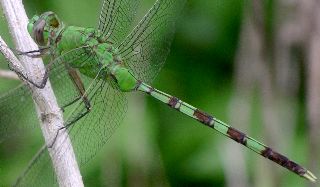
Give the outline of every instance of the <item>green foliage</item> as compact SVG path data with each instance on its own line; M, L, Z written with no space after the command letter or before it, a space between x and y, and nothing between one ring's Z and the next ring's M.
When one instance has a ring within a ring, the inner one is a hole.
M223 147L228 140L209 129L186 117L147 96L140 96L134 93L129 102L129 110L125 121L101 151L89 164L82 168L83 175L86 186L197 186L225 186L225 175L222 164ZM228 106L234 90L232 85L233 71L233 63L239 39L239 35L243 12L244 1L234 0L223 1L217 0L190 0L178 24L175 38L172 44L171 52L163 69L154 83L155 87L178 97L213 114L222 120L228 122ZM24 2L29 17L37 13L49 10L56 12L62 20L68 24L84 26L96 26L100 9L100 2L88 0L30 0ZM43 141L40 135L32 137L26 135L22 137L15 137L0 145L0 182L6 186L12 183L25 167L27 162L41 145ZM256 126L260 123L259 110L262 104L256 104L258 109L252 112L253 120L254 128L249 132L257 138L264 129ZM300 161L306 161L303 154L296 156L293 153L305 153L305 146L301 144L301 136L297 136L297 140L291 144L298 146L288 155L293 155ZM0 78L0 92L4 92L15 85L17 85L17 81L10 81ZM4 18L0 18L0 35L10 42ZM301 185L301 179L291 174L286 174L285 181L299 181L297 184L290 182L290 186L295 185ZM149 0L142 4L142 9L138 11L138 15L142 15L151 5L154 0ZM260 159L257 155L242 148L250 160ZM248 174L253 175L254 164L250 164ZM262 160L267 164L280 170L277 166L268 161ZM7 67L1 56L0 68Z

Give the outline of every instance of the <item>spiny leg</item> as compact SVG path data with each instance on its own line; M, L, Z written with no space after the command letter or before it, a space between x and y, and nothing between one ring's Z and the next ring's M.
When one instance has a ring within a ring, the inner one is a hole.
M56 135L53 140L51 144L47 147L52 148L58 136L60 131L64 129L68 129L72 125L78 121L83 118L88 114L90 113L91 109L91 107L87 107L89 106L83 101L86 110L79 113L72 119L66 122L63 127L59 128L57 131ZM103 86L97 86L100 88L99 91L97 90L92 93L91 98L94 98L97 94L100 95L103 89L104 85L103 83ZM88 90L84 92L84 95L88 94L93 91L92 90ZM73 101L74 104L77 101ZM90 106L91 106L90 102L89 105ZM69 107L71 104L70 102ZM83 97L84 96L80 97L83 98ZM79 97L78 101L80 99ZM94 85L93 87L95 87ZM89 102L89 99L88 100Z
M84 104L83 110L79 111L79 112L74 118L64 122L64 126L58 129L52 143L47 147L52 148L61 130L68 129L72 125L84 117L89 113L90 113L91 109L90 99L88 98L88 94L93 90L86 90L86 89L80 76L77 70L73 68L67 63L66 63L64 58L62 62L64 66L64 67L67 71L70 78L72 82L74 87L75 87L79 94L79 97L78 97L61 107L62 112L65 108L72 105L81 99L83 101L79 102ZM87 58L83 59L79 58L78 60L83 63L84 63L89 59ZM93 95L97 95L97 92L94 92ZM82 108L79 104L77 108Z
M202 111L184 102L177 98L165 93L158 90L150 86L143 82L139 81L139 83L136 88L136 90L141 91L150 95L156 99L162 102L186 115L195 119L201 123L211 128L216 130L224 135L245 146L257 153L282 166L302 177L303 177L313 182L315 182L317 178L309 171L303 167L279 153L273 150L265 145L254 139L248 136L242 132L236 129L231 127L225 123Z
M27 51L21 51L14 48L9 47L5 46L6 47L12 51L17 55L22 55L27 56L33 58L38 58L42 57L47 54L48 50L49 52L50 47L47 46L39 47L39 49Z
M14 49L11 50L15 51L18 55L23 55L33 58L39 58L45 55L49 49L49 47L43 47L41 48L40 48L36 50L27 51L25 52ZM36 53L38 54L33 54Z
M24 79L28 81L28 82L36 87L41 89L45 87L46 84L49 77L49 72L50 74L51 69L56 68L53 66L57 66L54 64L59 64L67 61L68 62L70 63L75 61L78 60L85 61L87 60L86 53L87 46L81 46L83 47L76 48L69 51L58 57L57 57L53 51L50 51L51 56L51 60L45 68L45 72L43 76L43 77L39 83L34 82L34 81L29 79L28 76L18 70L14 69L15 68L9 67L9 68L14 71L20 76ZM47 50L50 50L49 46L48 48L44 48L39 50L40 52L44 52L47 53ZM35 51L30 51L33 52Z
M66 129L88 114L91 110L91 104L90 104L89 100L87 100L89 103L87 103L83 100L83 101L85 104L85 106L86 110L82 112L75 118L70 121L69 121L63 125L64 126L58 129L54 138L51 144L47 146L50 148L52 148L58 136L60 131L64 129ZM83 99L83 97L84 96L80 96L78 97L72 101L68 103L62 107L61 108L61 109L64 113L64 109L69 106L73 104L79 100L79 99Z
M40 82L38 82L38 83L32 80L28 77L29 76L25 74L18 70L14 68L9 65L9 69L15 72L16 74L24 79L34 86L40 89L44 88L46 84L49 77L49 73L53 64L57 61L53 60L51 60L47 66L45 67L45 71L43 76ZM33 57L36 57L32 55L30 55ZM27 56L29 56L28 54Z
M49 74L54 64L59 64L65 57L65 55L59 56L59 58L58 59L54 53L55 52L50 52L51 56L51 61L46 65L44 74L40 81L38 82L36 82L30 79L27 74L26 74L18 69L14 69L16 68L12 67L9 65L9 69L13 71L19 76L27 81L32 85L40 89L44 88L46 84L49 77ZM24 52L14 49L15 52L19 55L24 55L33 58L39 58L49 54L50 47L48 46L46 47L40 47L39 49L35 50L28 51ZM70 53L78 53L76 52L80 49L78 48L67 52ZM35 53L40 53L38 54L33 54ZM77 56L75 59L78 58Z
M58 135L61 130L66 129L79 120L89 113L91 110L91 105L89 100L83 83L80 76L77 71L76 69L72 68L66 63L65 62L65 66L71 79L76 89L79 93L79 97L76 98L70 102L61 107L61 109L63 112L65 108L73 104L79 100L80 99L82 99L83 104L84 102L85 108L86 110L81 113L75 118L65 124L64 125L64 126L58 129L55 137L52 142L48 147L51 148L54 144Z
M58 129L54 138L51 144L47 146L49 147L47 148L52 148L54 144L55 143L60 131L66 129L88 114L91 111L87 109L88 110L86 110L77 116L77 117L65 124L64 125L64 126Z
M67 103L62 106L60 106L61 111L63 112L66 110L64 109L72 105L81 99L83 97L80 95L78 96L74 99L71 101Z
M89 110L91 109L91 105L86 93L84 85L79 74L75 68L70 67L66 62L65 65L68 71L68 74L74 85L76 89L79 93L84 103L87 110Z

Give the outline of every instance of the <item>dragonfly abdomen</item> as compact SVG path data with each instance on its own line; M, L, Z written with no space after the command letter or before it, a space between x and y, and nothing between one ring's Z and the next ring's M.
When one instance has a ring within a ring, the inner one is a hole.
M292 161L278 152L274 151L270 148L256 140L248 136L242 132L232 127L210 115L198 109L187 103L186 103L175 97L158 90L150 86L143 82L138 83L137 90L144 92L150 95L160 101L188 116L193 118L205 125L216 130L224 135L245 146L257 153L270 160L280 165L297 174L302 177L314 182L316 178L312 173L303 167Z

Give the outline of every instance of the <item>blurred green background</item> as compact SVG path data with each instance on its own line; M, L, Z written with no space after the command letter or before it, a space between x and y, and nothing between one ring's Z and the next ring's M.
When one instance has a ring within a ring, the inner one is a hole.
M147 96L138 94L129 94L129 109L125 119L121 126L104 147L82 170L83 178L86 186L236 186L231 182L239 176L239 184L251 186L305 186L308 182L208 128L203 126ZM299 163L308 164L308 148L305 111L305 93L302 82L297 86L300 90L298 95L291 100L294 104L280 101L275 104L285 106L281 108L285 110L293 105L299 114L291 127L291 136L287 138L281 132L277 132L285 143L276 142L277 138L273 139L273 135L262 124L264 120L263 111L264 101L258 88L253 88L253 94L249 95L238 93L239 89L246 91L252 86L239 88L236 75L238 66L234 64L237 59L237 52L243 43L240 42L241 30L245 18L247 7L252 5L247 1L231 0L222 1L218 0L190 0L186 5L178 25L169 56L165 65L158 77L154 82L154 86L212 114L223 121L228 123L232 122L232 126L242 130L273 147ZM26 166L29 161L43 143L42 134L26 133L0 144L0 186L10 186ZM24 4L29 17L51 9L67 24L93 27L97 24L100 11L100 1L78 0L24 0ZM245 108L239 108L234 98L242 95L249 103L248 124L244 127L237 125L237 119L242 120L241 113ZM272 36L273 11L272 6L273 1L266 1L265 9L267 38ZM17 85L19 81L0 78L0 92L3 93ZM5 19L1 11L0 35L12 46ZM144 0L137 15L141 17L149 7L153 4L154 0ZM5 61L1 56L0 68L6 69L7 65Z

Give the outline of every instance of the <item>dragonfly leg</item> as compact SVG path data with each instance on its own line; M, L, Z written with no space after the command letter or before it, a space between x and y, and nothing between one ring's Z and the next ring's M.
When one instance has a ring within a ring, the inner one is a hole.
M9 69L13 71L19 76L21 77L28 82L34 86L40 89L44 88L47 82L49 76L49 72L51 68L51 67L55 61L53 59L45 68L45 72L43 76L43 77L40 82L36 82L32 80L28 77L29 76L25 74L19 70L18 70L14 68L9 65Z
M61 111L63 112L66 110L64 109L71 105L78 101L80 98L81 100L81 96L77 96L76 98L64 105L60 107Z
M60 131L68 128L73 124L75 123L82 118L88 114L91 110L87 108L87 110L83 112L75 118L65 124L64 125L64 126L58 129L56 134L51 144L47 146L49 147L47 148L52 148L58 136Z
M76 98L64 105L60 107L61 111L63 112L66 110L64 109L72 105L80 99L83 99L82 96L77 96ZM90 110L91 109L91 105L89 100L87 98L85 101L84 99L85 106L87 110Z
M92 110L89 109L85 109L87 110L83 112L75 118L65 124L63 128L67 128L71 126L71 125L75 123L86 115Z
M49 48L50 47L42 47L36 50L27 51L25 52L14 49L10 49L14 51L19 55L23 55L33 58L39 58L46 54Z
M65 64L66 69L67 67L68 73L74 85L81 97L80 97L83 101L87 110L89 110L91 109L91 105L89 100L87 96L85 88L80 76L77 70L71 67L66 63Z
M76 69L75 69L71 67L66 63L65 62L65 66L72 81L75 87L79 94L79 96L75 98L75 99L61 107L60 109L64 112L64 109L69 106L73 104L79 100L80 99L82 99L83 104L84 103L86 110L80 114L70 121L64 124L64 126L57 130L56 136L54 138L52 142L48 147L51 148L54 144L60 131L69 127L73 124L75 123L90 112L91 110L91 106L90 101L87 96L85 88L80 76Z
M70 102L61 107L61 109L63 112L65 108L73 104L79 100L80 99L82 99L83 104L84 103L86 110L80 114L70 121L63 125L65 126L58 129L58 130L55 137L52 142L52 144L47 147L51 148L53 146L60 131L69 127L73 124L75 123L90 112L91 110L91 106L90 101L87 96L84 85L80 77L80 76L76 70L68 66L69 65L65 63L65 65L68 71L68 73L73 83L79 94L79 96Z

